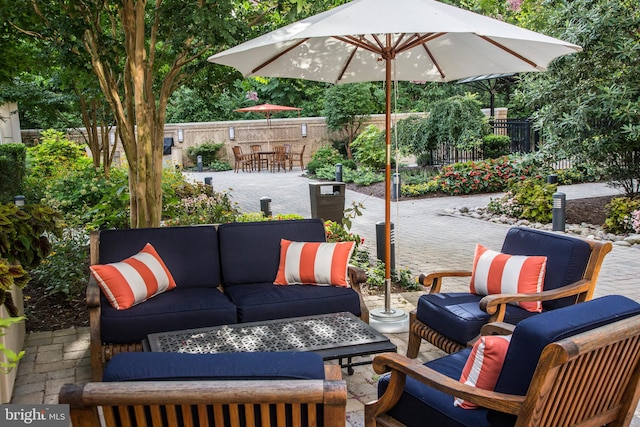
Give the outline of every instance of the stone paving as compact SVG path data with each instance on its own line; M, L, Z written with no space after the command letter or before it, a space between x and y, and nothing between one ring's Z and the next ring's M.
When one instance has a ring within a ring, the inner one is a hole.
M392 220L395 231L396 266L409 269L416 276L423 272L441 269L470 269L475 243L479 242L490 248L499 248L509 226L445 213L446 208L485 206L494 195L431 198L392 203ZM66 382L82 383L90 379L88 328L72 328L67 330L32 333L26 338L26 356L21 360L11 403L56 403L58 390ZM190 174L191 178L203 183L205 177L212 177L213 187L218 191L231 189L233 198L244 212L259 212L260 198L264 196L272 198L272 213L296 213L310 218L309 182L298 169L287 173L254 172L250 173L219 172ZM610 294L622 294L640 302L640 245L628 247L614 245L613 251L605 258L595 293L595 297ZM376 398L376 376L369 365L356 367L354 375L349 376L344 372L349 392L347 426L363 426L363 404ZM355 201L364 205L363 215L354 219L352 230L365 239L364 245L372 255L376 255L376 223L384 221L384 200L346 190L345 195L347 208ZM602 184L581 184L559 187L568 199L599 196L620 193ZM411 292L392 296L391 307L409 312L415 306L419 293ZM442 351L423 343L420 356L424 361L443 356ZM407 333L388 334L402 355L406 350ZM444 283L448 290L465 290L468 278ZM366 297L369 308L384 307L384 298ZM640 427L640 414L637 410L631 426Z

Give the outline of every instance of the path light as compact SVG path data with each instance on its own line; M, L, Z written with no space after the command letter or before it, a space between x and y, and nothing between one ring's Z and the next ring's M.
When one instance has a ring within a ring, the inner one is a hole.
M271 205L271 198L265 196L260 199L260 209L265 217L270 217L272 216Z
M17 195L15 196L14 197L14 203L16 207L21 208L25 206L26 200L25 196L23 195Z

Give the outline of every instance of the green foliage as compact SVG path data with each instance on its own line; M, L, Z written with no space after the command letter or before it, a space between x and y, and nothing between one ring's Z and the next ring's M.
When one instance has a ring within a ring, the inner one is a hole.
M343 178L345 182L352 182L358 185L367 186L379 182L384 181L385 178L383 173L380 173L373 169L369 167L361 167L354 171L347 168L346 173L343 172Z
M164 226L173 226L199 224L212 224L234 222L235 218L239 213L236 203L232 201L232 196L227 192L215 192L210 196L204 193L194 197L182 198L179 203L174 206L174 216L164 222Z
M13 301L9 292L13 286L22 288L29 282L29 275L25 269L35 268L50 252L51 248L47 235L52 234L59 236L61 232L58 214L46 206L38 205L25 205L21 210L12 204L0 205L0 304L4 304L12 318L18 316L18 310Z
M24 356L25 352L26 351L22 350L17 353L0 342L0 351L4 356L6 360L0 361L0 373L4 374L8 374L11 370L17 367L20 359ZM20 322L24 320L24 317L12 317L8 318L0 318L0 329L7 329L13 325ZM4 333L0 333L0 336L6 335Z
M608 212L603 228L608 232L617 234L635 233L634 227L632 213L640 208L640 199L635 199L628 197L619 197L617 198L613 198L610 203L606 206Z
M297 220L304 219L304 217L298 214L278 214L271 216L267 217L261 212L251 212L247 213L242 213L235 217L235 222L257 222L279 220Z
M478 146L487 132L487 120L481 109L476 97L471 95L461 96L457 95L448 99L434 103L430 110L424 126L424 139L427 146L436 147L440 144L451 146L461 149L469 149Z
M375 87L370 83L352 83L341 85L333 85L326 89L324 104L324 114L328 129L334 131L342 131L346 133L348 138L346 145L347 157L352 158L350 144L355 138L361 126L376 110L376 106L373 93Z
M512 186L508 192L501 198L494 200L492 199L488 205L488 210L493 213L506 215L513 218L524 219L535 222L548 223L552 221L553 195L557 189L557 184L548 184L539 179L526 179Z
M440 186L438 181L434 179L430 181L420 183L416 183L402 184L401 189L401 194L408 197L416 197L432 193L436 193L440 191Z
M8 203L12 201L14 196L23 193L23 182L25 174L25 170L26 148L24 144L18 143L8 143L6 144L0 144L0 203Z
M511 141L509 136L505 135L500 135L490 134L484 136L482 145L483 149L483 159L497 158L506 155L510 154L510 145Z
M337 149L333 147L329 146L324 146L320 148L313 154L312 159L307 165L307 169L311 175L315 175L317 172L317 170L325 166L330 166L334 168L334 174L332 179L336 178L335 177L335 165L339 163L344 164L345 160Z
M197 146L192 146L187 149L187 156L194 164L197 163L197 157L202 155L202 161L203 165L208 166L220 160L218 158L220 151L225 145L222 143L204 143Z
M419 156L424 155L437 147L436 141L432 139L430 141L427 137L428 133L427 128L428 124L425 116L411 116L397 122L395 131L392 131L392 136L394 139L397 132L398 144L400 151L404 154Z
M111 168L110 173L110 179L106 178L102 170L97 170L91 165L87 165L82 168L73 168L65 174L58 175L39 184L43 187L43 197L46 203L63 214L67 225L72 225L90 223L94 220L90 213L101 201L110 202L113 195L120 189L127 186L127 174L123 168Z
M386 163L386 153L384 136L384 132L373 125L369 125L356 138L351 145L355 160L360 164L376 169L384 167Z
M217 172L232 170L232 166L227 162L218 160L215 160L208 165L208 169L214 171L219 171Z
M637 2L625 0L575 0L568 2L553 2L553 7L546 7L546 17L540 30L548 34L582 46L582 52L561 57L553 62L546 73L532 73L523 77L523 84L514 98L537 112L535 116L537 123L544 129L545 141L551 151L564 151L569 154L602 164L614 184L624 189L628 197L640 193L640 86L637 79L640 74L640 11Z
M64 133L51 129L42 132L42 138L40 143L33 147L27 149L30 169L28 172L44 182L48 179L66 174L70 171L82 168L90 162L83 147L78 144L67 139Z
M86 286L86 282L89 272L89 259L88 236L83 229L66 228L60 237L51 237L52 250L43 262L30 271L32 278L36 281L38 286L44 287L46 295L64 294L67 300L82 299Z

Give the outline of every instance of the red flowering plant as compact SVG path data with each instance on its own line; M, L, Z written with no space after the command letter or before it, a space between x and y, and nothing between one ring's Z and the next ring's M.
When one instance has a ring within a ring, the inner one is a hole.
M476 162L472 161L450 165L443 167L441 173L435 178L439 183L440 190L448 194L453 195L481 193L496 192L505 190L508 186L510 181L516 177L516 167L513 161L507 155L496 159L492 159Z

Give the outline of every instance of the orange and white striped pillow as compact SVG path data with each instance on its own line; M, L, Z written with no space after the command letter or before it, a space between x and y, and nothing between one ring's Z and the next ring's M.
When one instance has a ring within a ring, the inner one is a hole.
M348 280L348 263L355 246L355 242L322 243L318 242L294 242L282 238L281 243L280 262L278 272L274 284L279 285L302 284L329 285L350 287Z
M492 335L488 336L483 336L475 343L463 369L460 379L461 383L469 385L486 390L494 390L499 375L501 371L511 338L511 335L503 336ZM478 408L478 405L464 400L460 398L454 397L454 405L466 409L473 409Z
M143 249L135 255L120 262L108 264L90 266L91 272L113 307L119 310L127 309L156 295L176 287L174 279L155 249L151 244L147 243Z
M544 279L547 259L545 256L527 256L509 255L490 250L477 243L475 253L470 286L470 292L478 295L528 293L537 293L543 290ZM542 312L542 305L540 301L526 302L512 303L532 312Z

